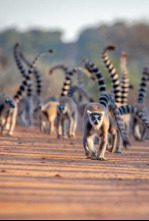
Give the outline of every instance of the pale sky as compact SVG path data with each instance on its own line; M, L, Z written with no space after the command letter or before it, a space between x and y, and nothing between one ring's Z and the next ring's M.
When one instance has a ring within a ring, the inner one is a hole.
M112 22L119 19L127 19L127 21L133 21L142 19L149 21L149 0L0 0L0 29L2 29L11 26L16 27L22 30L30 28L35 28L39 27L54 30L63 30L64 34L63 39L67 41L75 40L81 30L91 26L97 27L101 22Z

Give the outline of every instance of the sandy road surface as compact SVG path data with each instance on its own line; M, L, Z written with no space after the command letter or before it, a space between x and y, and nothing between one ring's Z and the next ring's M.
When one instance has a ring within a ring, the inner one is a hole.
M40 134L37 129L26 129L18 127L14 137L0 137L0 219L91 219L149 219L149 142L141 143L136 143L132 142L132 145L127 152L124 150L123 154L114 154L106 153L107 162L93 161L85 159L81 143L81 138L80 134L76 140L59 141L53 137L51 138L47 135Z

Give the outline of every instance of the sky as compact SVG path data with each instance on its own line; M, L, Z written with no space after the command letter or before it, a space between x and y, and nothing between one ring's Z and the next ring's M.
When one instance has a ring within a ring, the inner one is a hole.
M15 27L21 30L24 30L32 28L45 28L49 30L59 30L64 31L63 39L65 42L72 41L76 40L78 36L81 31L88 27L95 27L103 23L111 23L118 20L126 20L129 22L134 22L140 20L144 20L149 21L149 0L0 0L0 29L4 29L10 27Z

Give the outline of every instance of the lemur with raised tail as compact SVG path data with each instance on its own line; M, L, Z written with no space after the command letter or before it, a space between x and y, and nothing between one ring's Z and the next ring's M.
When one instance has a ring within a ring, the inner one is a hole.
M86 69L90 72L95 75L98 83L99 90L100 96L102 93L106 93L106 86L104 80L104 78L101 72L97 66L92 62L88 60L84 60L85 63L84 64ZM115 152L121 152L121 145L120 132L121 131L117 130L117 133L113 126L113 128L110 131L109 135L110 134L111 134L113 138L113 141L110 142L115 144L111 145L113 146L112 151L115 150ZM113 122L113 125L115 125L115 122ZM109 115L111 114L109 111ZM112 117L111 118L112 120Z
M99 98L99 103L92 103L88 105L87 106L84 114L83 123L83 145L85 153L88 159L90 156L92 160L106 160L105 155L106 150L108 143L108 137L109 133L113 136L113 140L111 152L113 152L116 148L118 142L120 147L121 145L121 140L123 141L123 145L126 147L129 143L128 139L127 138L124 125L122 121L120 113L117 107L113 98L106 92L102 92ZM99 138L99 150L97 151L94 144L95 140L95 136ZM119 133L116 132L119 131Z
M34 111L37 107L35 108L33 104L33 91L32 86L31 75L35 72L36 72L36 76L38 76L38 74L35 67L36 62L37 62L41 55L45 54L46 53L52 53L54 52L53 49L51 49L47 51L45 51L36 56L32 63L28 63L28 67L29 66L27 73L23 66L21 62L20 56L20 52L18 50L19 44L17 43L14 48L14 55L17 66L21 73L24 77L27 76L29 84L28 87L28 92L27 97L24 97L24 98L20 104L20 112L19 112L22 117L22 119L25 124L25 126L32 126L33 124L33 115ZM39 79L40 75L37 80L38 84L37 91L39 96L40 92L41 84L41 83ZM27 122L26 118L29 119L29 124L27 124ZM39 97L38 101L41 102L41 100Z
M11 97L6 94L4 94L0 95L0 119L1 133L4 134L6 133L7 134L11 136L13 135L16 123L17 116L18 106L19 101L21 100L27 87L28 82L27 84L28 79L26 78L24 78L24 79L18 90L14 96L12 97Z
M59 101L59 104L57 108L57 134L58 138L61 138L61 135L65 140L68 136L70 138L74 138L76 134L76 131L78 123L78 114L77 105L76 103L70 94L68 94L68 92L72 84L72 77L76 71L74 68L72 71L67 71L61 94ZM66 128L66 123L68 120L68 135L67 137Z

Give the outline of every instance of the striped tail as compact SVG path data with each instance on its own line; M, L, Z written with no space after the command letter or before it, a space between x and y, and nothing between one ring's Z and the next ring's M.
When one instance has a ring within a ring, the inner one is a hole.
M149 68L147 67L146 66L143 70L142 76L139 89L138 94L138 96L137 103L142 104L144 103L144 100L146 95L147 85L149 77Z
M17 103L21 100L24 95L24 93L28 85L27 83L27 79L25 78L22 83L19 89L16 93L13 98L14 98L15 102Z
M78 92L82 94L80 95L82 95L90 102L94 102L94 101L89 94L90 93L88 93L81 87L77 86L73 86L69 89L68 94L67 96L73 98L75 92L78 91L80 91Z
M49 50L42 52L34 58L34 59L31 64L29 68L28 73L31 74L34 72L35 66L37 62L41 56L47 53L54 53L54 50L53 49L49 49Z
M118 105L121 105L121 96L122 98L120 83L119 77L116 71L116 70L110 60L109 56L109 52L112 51L116 50L116 47L112 45L109 46L108 46L103 50L102 54L102 58L106 68L107 68L108 71L110 75L112 81L112 85L114 93L115 101Z
M63 84L61 95L61 97L69 95L68 94L68 92L72 84L72 78L74 74L76 71L76 69L71 70L73 71L67 71L67 72L64 83Z
M141 120L144 125L149 129L149 120L145 113L142 111L140 111L136 108L138 107L134 107L131 105L127 105L119 107L120 114L123 115L128 114L132 114L134 115Z
M95 75L97 79L99 87L99 92L101 93L106 91L106 86L104 80L104 76L103 78L102 74L98 68L95 64L88 60L85 60L84 65L85 63L85 68L91 73Z
M34 68L34 72L33 72L35 77L36 83L36 92L38 96L41 96L42 90L42 80L41 75L40 75L38 70L36 69L38 68ZM31 63L27 60L23 54L23 53L20 52L20 57L29 68L31 65Z
M65 66L65 65L59 64L61 65L56 65L52 67L49 71L49 74L52 75L54 71L58 69L62 69L65 73L68 71L68 67Z
M20 72L25 79L26 79L27 83L27 95L29 98L32 97L33 93L33 86L31 78L26 71L24 67L21 62L19 55L19 51L18 51L20 44L18 43L16 43L14 47L14 56L16 64Z
M111 96L111 95L105 92L103 93L102 93L99 99L99 103L105 107L107 110L110 106L112 109L112 111L116 122L123 141L123 145L126 149L128 147L126 146L130 144L128 140L127 135L124 124L122 120L120 112L114 100Z
M122 103L120 104L124 105L127 105L128 101L128 94L130 87L128 72L127 65L127 55L124 51L123 53L122 51L120 61L120 66L122 78L121 84L122 92Z

